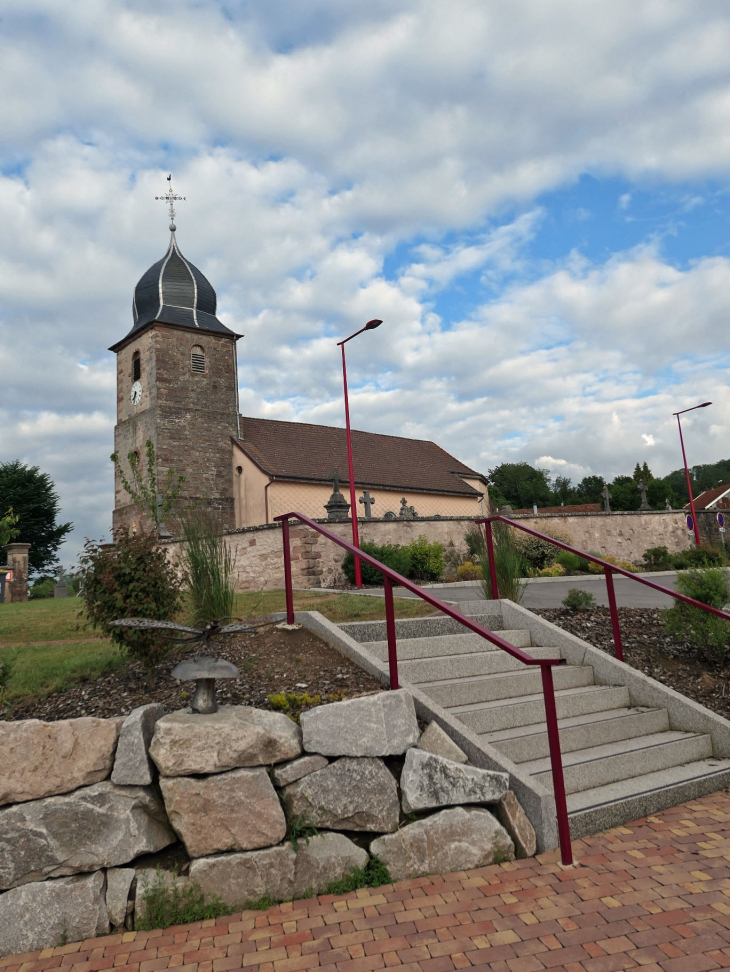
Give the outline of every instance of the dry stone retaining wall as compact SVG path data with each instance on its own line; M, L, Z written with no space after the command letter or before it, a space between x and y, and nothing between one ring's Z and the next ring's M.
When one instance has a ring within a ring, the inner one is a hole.
M212 715L164 713L159 705L142 706L125 719L78 719L47 724L34 720L0 723L0 795L0 957L90 938L143 920L148 884L196 883L206 895L219 897L232 909L267 895L279 900L320 893L377 854L396 880L442 871L457 871L536 853L534 832L508 786L508 775L466 765L466 756L438 726L420 734L412 696L402 690L375 694L315 708L301 715L301 728L283 714L246 707L224 707ZM179 877L153 869L156 854L172 851L184 863ZM296 840L296 831L306 824L319 832Z

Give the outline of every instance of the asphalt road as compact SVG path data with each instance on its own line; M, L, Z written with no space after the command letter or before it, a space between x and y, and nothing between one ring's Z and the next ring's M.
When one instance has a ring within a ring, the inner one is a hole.
M598 605L608 606L605 579L601 576L576 576L564 578L528 579L522 605L527 608L550 608L561 607L562 600L571 588L580 588L593 594ZM632 580L614 574L614 583L618 607L668 607L673 603L673 599ZM468 601L481 599L481 587L461 587L455 584L436 588L428 588L435 596L446 601ZM671 589L675 587L676 573L662 572L642 575L660 585ZM396 588L397 596L417 596Z

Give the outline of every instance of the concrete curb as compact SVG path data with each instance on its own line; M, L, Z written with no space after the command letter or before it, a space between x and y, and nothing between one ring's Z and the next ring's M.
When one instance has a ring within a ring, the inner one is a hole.
M558 847L555 804L552 793L530 777L517 766L492 747L480 741L479 737L405 679L400 683L413 697L417 713L424 721L436 721L466 754L474 766L509 773L510 785L535 829L539 853ZM388 666L318 612L295 612L295 619L360 667L374 676L386 687L389 683Z

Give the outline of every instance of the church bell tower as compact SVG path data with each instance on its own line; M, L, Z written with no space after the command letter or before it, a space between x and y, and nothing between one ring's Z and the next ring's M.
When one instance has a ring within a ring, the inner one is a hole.
M216 318L217 295L206 277L180 251L176 237L174 202L183 197L175 196L171 186L167 194L159 198L169 202L171 238L165 256L146 271L135 287L133 306L133 325L128 334L109 349L117 355L117 422L115 428L115 450L127 472L127 455L135 451L144 466L147 439L152 441L156 450L158 482L163 483L170 469L186 478L182 493L186 500L219 516L223 529L235 527L233 475L230 438L238 435L238 395L236 343L239 337ZM115 503L113 529L140 527L140 511L132 505L115 468Z

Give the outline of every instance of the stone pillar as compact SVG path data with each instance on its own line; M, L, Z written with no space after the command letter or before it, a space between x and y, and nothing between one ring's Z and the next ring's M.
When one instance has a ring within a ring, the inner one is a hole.
M6 601L19 602L28 600L28 555L30 548L30 544L20 543L11 543L4 547L7 554L7 566L13 573L13 580L10 585L6 585ZM8 586L10 595L8 599Z

